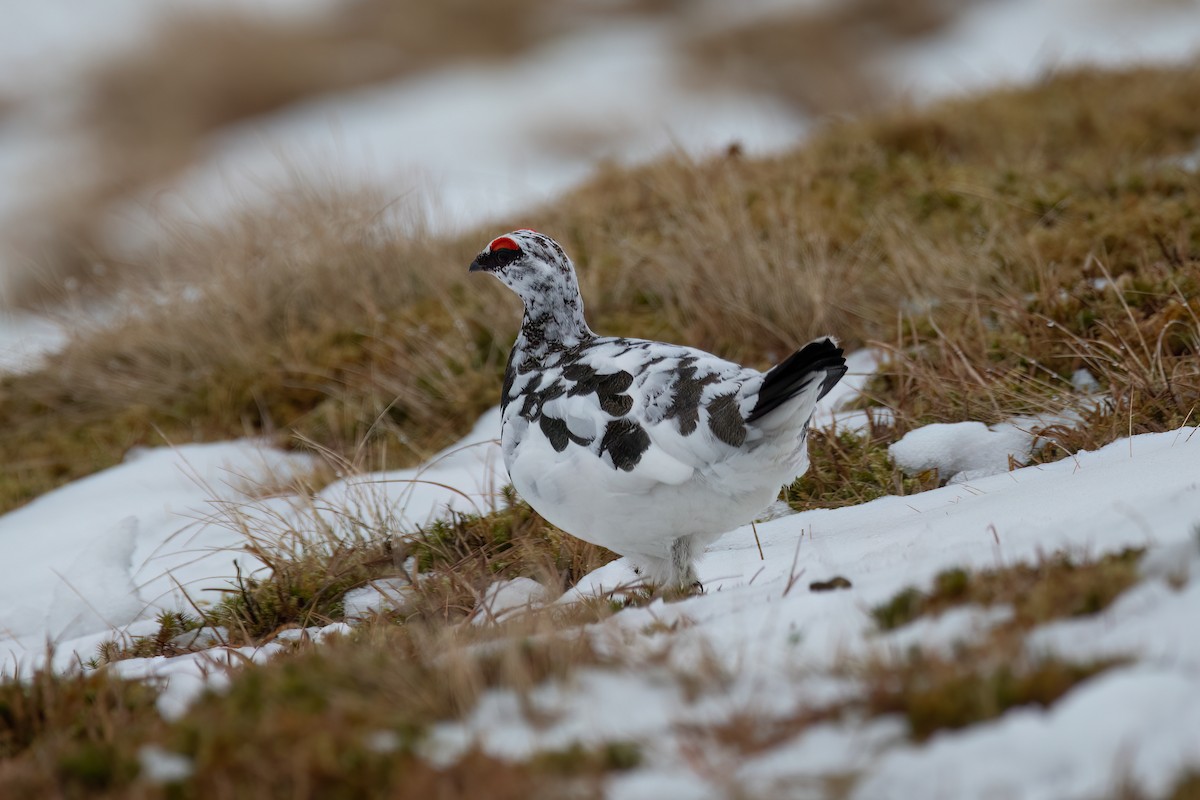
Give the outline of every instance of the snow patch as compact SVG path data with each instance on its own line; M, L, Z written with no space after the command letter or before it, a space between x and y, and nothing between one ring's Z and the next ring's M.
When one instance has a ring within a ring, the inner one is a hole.
M413 594L413 588L407 578L388 578L372 580L368 585L346 592L343 601L345 617L349 620L360 620L376 613L384 613L401 608Z
M165 720L172 721L181 718L194 701L205 691L221 691L228 686L230 671L247 663L262 663L283 649L283 645L271 643L260 647L218 648L170 657L133 658L114 662L104 667L120 678L132 680L141 680L159 684L162 690L156 701L157 710Z
M1012 607L1002 606L990 608L975 606L963 606L954 608L934 617L922 617L896 630L879 637L879 642L885 645L892 651L902 656L918 647L922 652L951 656L959 646L983 637L991 629L1012 619L1014 614Z
M46 318L25 312L18 312L0 307L0 373L20 373L33 371L41 367L47 354L57 351L65 344L67 336L62 327ZM0 301L3 300L3 271L0 267Z
M477 625L501 621L523 611L527 611L544 604L549 600L549 592L543 585L532 579L525 577L519 577L494 583L487 589L483 599L472 618L472 622Z
M0 671L27 659L40 660L47 640L57 642L63 654L78 652L86 660L97 643L132 622L152 620L159 612L190 608L187 595L204 599L204 588L224 588L235 575L234 562L247 574L262 566L245 551L242 533L227 526L213 509L244 501L256 485L276 483L311 469L311 458L277 450L250 439L237 442L134 450L125 463L64 486L0 518L0 636Z
M950 483L959 483L1008 471L1013 464L1023 465L1034 452L1038 440L1029 426L1033 419L987 425L981 422L937 423L927 425L907 433L898 441L889 446L889 454L892 460L905 474L914 475L934 470Z
M138 755L141 777L152 784L165 784L182 782L191 776L194 770L194 764L189 758L181 754L171 752L158 745L148 744L140 748Z

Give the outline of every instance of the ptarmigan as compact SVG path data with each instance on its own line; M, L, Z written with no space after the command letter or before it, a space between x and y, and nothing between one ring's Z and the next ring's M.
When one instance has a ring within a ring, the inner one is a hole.
M816 404L847 372L843 352L829 337L814 340L765 374L693 348L645 340L597 336L587 325L573 264L556 241L525 228L494 239L470 266L470 272L488 271L516 293L525 304L524 320L507 364L501 400L503 457L515 490L544 518L572 535L628 556L650 581L675 589L698 585L693 563L711 541L752 519L775 499L780 489L807 469L807 429Z

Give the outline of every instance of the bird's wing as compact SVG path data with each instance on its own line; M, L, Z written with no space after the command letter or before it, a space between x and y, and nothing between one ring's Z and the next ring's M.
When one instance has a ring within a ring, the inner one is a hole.
M616 471L646 483L680 484L724 461L761 436L761 432L746 424L763 378L762 374L696 349L639 340L601 338L561 366L556 378L533 404L541 408L537 422L556 449L572 444L585 447Z

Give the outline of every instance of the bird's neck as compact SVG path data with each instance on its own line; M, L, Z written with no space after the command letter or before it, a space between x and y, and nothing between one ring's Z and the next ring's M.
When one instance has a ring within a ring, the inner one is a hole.
M596 337L584 320L582 300L577 292L572 295L539 296L525 301L525 312L516 346L526 359L533 358L540 361L556 353L572 349Z

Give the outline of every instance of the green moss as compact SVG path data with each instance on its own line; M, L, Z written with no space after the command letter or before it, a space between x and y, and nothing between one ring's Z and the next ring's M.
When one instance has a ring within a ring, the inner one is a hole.
M640 766L643 760L642 747L634 742L616 741L593 747L585 747L578 742L563 750L545 751L536 755L533 760L534 767L565 776L626 771Z
M903 626L920 616L924 597L920 591L911 586L900 591L887 602L872 609L872 615L881 629L890 630Z
M907 719L912 737L921 742L940 730L962 728L1000 716L1010 709L1030 705L1048 707L1078 684L1113 666L1116 662L1099 662L1076 664L1055 659L1044 659L1031 664L1006 664L980 669L976 660L947 661L927 657L918 651L903 664L882 670L868 702L874 714L900 713Z
M58 758L57 769L66 784L89 792L100 792L127 783L137 774L138 766L129 753L121 751L110 743L82 742L65 750Z
M1004 568L971 572L960 568L944 571L936 576L929 592L910 587L899 592L890 600L872 609L872 614L881 629L890 630L900 627L922 616L938 614L954 606L973 604L988 606L1003 604L1012 605L1016 615L1016 624L1027 627L1057 618L1095 614L1107 607L1118 596L1139 579L1138 563L1145 550L1132 548L1094 559L1076 559L1062 552L1032 565L1022 564Z

